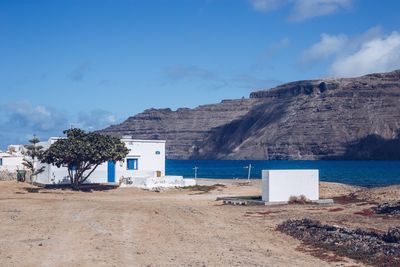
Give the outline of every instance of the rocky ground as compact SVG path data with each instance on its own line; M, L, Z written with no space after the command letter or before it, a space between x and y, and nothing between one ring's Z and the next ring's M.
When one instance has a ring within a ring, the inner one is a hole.
M251 196L260 194L260 182L256 181L249 185L242 181L232 180L200 180L201 185L221 184L208 190L206 186L193 189L177 189L158 192L152 192L130 188L123 188L85 192L56 189L40 189L28 184L6 181L0 182L0 261L2 266L208 266L363 266L367 263L327 249L320 249L309 243L301 241L277 230L277 226L289 220L312 219L327 225L349 229L359 228L375 233L387 233L389 228L400 225L400 219L397 215L377 214L374 209L381 203L399 201L400 186L375 189L366 189L331 183L321 183L321 197L334 198L338 203L327 207L313 204L301 205L256 206L227 206L214 199L224 196Z
M278 230L305 242L307 244L316 248L329 250L339 255L350 257L359 261L378 266L400 266L400 227L390 227L387 232L381 233L375 230L351 229L334 225L322 224L318 220L303 219L301 220L288 220L277 226Z

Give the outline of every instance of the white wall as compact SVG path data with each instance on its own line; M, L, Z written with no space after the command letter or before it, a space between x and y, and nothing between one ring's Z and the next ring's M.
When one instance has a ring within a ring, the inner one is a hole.
M1 157L2 159L2 165L0 166L0 170L6 170L12 172L16 171L17 170L22 170L26 168L22 165L23 159L23 157L21 156L8 156L6 157Z
M319 170L262 170L262 200L269 202L283 202L288 201L291 196L298 196L303 195L310 200L319 200Z
M68 173L68 169L65 167L61 167L59 168L56 166L48 164L38 164L38 167L45 166L44 172L36 176L35 182L43 184L70 184L70 179ZM86 183L107 183L107 164L103 164L98 166L94 172L90 176L86 181Z
M126 146L130 151L128 155L124 161L116 163L116 180L121 177L156 177L156 171L161 171L161 175L164 176L165 174L165 141L151 140L136 140L122 139ZM127 170L127 159L131 159L138 159L138 170ZM155 154L158 150L159 154Z
M165 177L157 178L138 178L132 179L131 184L121 184L122 187L137 187L147 189L162 188L175 187L179 187L192 186L196 185L196 180L194 179L185 179L184 180L182 176L163 176Z

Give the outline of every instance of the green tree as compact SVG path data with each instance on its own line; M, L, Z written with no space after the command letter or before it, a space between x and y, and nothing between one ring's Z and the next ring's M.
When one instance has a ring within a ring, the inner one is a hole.
M41 141L38 137L34 136L29 142L31 144L25 145L26 150L24 154L25 154L25 156L22 163L30 172L30 181L33 182L35 177L39 174L43 172L44 172L45 168L44 166L37 168L38 159L42 156L43 152L43 147L37 144Z
M124 159L129 152L124 143L117 138L92 132L87 133L80 129L75 128L73 129L65 130L64 133L67 137L56 141L45 151L41 157L41 161L44 163L53 164L59 167L67 167L72 188L79 189L80 185L85 182L96 169L101 164L108 161L120 161Z

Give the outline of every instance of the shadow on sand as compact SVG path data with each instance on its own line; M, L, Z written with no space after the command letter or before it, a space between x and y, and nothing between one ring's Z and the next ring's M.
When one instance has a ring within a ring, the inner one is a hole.
M43 186L43 185L35 187L25 187L23 188L26 192L31 193L56 193L56 191L54 190L72 191L86 192L90 193L96 191L106 191L116 189L118 188L118 185L100 184L85 184L80 186L79 189L74 189L68 184L64 184L58 185L47 185Z

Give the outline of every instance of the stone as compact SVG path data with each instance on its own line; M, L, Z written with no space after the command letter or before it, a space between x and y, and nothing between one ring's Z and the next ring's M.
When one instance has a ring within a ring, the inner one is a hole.
M386 203L381 204L374 208L375 212L375 213L379 214L394 215L400 215L400 200L399 202L389 203L386 202Z

